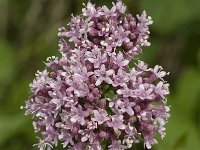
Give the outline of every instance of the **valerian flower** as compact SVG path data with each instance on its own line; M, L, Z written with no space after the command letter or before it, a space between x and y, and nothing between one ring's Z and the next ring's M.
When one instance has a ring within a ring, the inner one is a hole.
M119 69L116 75L114 73L113 77L113 81L114 80L112 84L114 87L121 86L122 87L126 85L126 84L129 80L129 78L127 74L124 70L120 69Z
M34 144L41 150L50 150L56 147L61 143L63 148L71 150L102 150L103 148L111 150L120 150L131 149L137 144L143 141L145 148L150 149L153 145L158 143L156 139L157 133L162 138L166 135L165 130L165 125L170 116L166 98L169 93L169 85L163 78L170 73L165 72L161 66L157 65L150 69L147 64L140 60L131 68L129 64L139 56L142 52L142 47L151 45L148 41L150 32L148 26L152 24L152 20L145 12L135 17L130 14L125 14L127 7L119 0L115 4L110 9L107 6L97 7L90 2L84 5L81 16L73 16L67 27L63 27L59 28L59 50L61 57L50 56L45 63L46 67L43 71L37 71L36 77L30 85L30 90L31 94L24 107L26 110L25 114L33 116L33 125L35 132L40 134L39 144Z
M134 112L133 107L137 104L134 102L129 102L129 99L127 98L122 99L124 100L119 100L121 99L117 100L116 105L118 107L119 111L121 111L123 113L127 112L130 116L134 115Z
M123 95L124 98L132 97L135 98L136 96L136 95L133 89L128 88L127 85L125 86L121 89L119 89L117 90L117 94L122 95Z
M84 6L87 7L82 9L83 15L84 16L93 18L91 17L99 17L100 16L98 12L98 10L96 10L95 5L94 5L90 2L88 2L87 5Z
M108 126L113 128L114 130L118 130L119 129L124 130L125 128L125 124L123 123L124 119L123 120L123 115L114 115L116 116L112 116L111 120L112 118L112 121L108 122Z
M95 84L96 84L96 86L100 85L103 81L109 84L112 84L113 80L112 82L111 75L113 75L114 71L113 69L106 70L106 68L104 64L103 64L99 70L95 70L94 73L97 77L97 80Z
M82 125L84 125L86 121L85 122L85 117L89 116L89 111L88 110L86 111L81 110L83 109L81 105L78 105L78 107L72 107L71 109L72 113L71 117L72 116L70 120L74 123L78 122Z
M108 150L119 150L126 149L128 148L124 145L122 145L120 140L116 141L113 141L111 145L107 147L110 149Z
M99 125L103 124L105 121L109 120L108 114L104 111L102 110L97 111L99 110L93 110L94 116L95 117L90 119L93 121L96 121Z
M129 64L129 60L125 59L122 53L123 52L120 52L116 55L118 56L113 55L110 57L114 60L112 60L114 64L121 68L125 67L126 66Z

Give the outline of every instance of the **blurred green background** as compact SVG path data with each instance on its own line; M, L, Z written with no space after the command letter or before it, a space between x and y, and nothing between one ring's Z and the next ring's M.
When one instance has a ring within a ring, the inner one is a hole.
M87 0L0 0L0 150L27 150L36 149L31 146L38 141L34 135L31 118L23 115L24 111L19 108L29 96L29 83L33 80L35 72L39 69L45 68L43 62L48 56L57 55L58 43L57 28L67 24L72 13L77 14L81 13L82 3ZM171 94L168 98L168 104L171 105L171 117L167 126L167 136L163 141L159 139L159 144L154 146L154 150L200 150L200 7L200 0L124 0L128 7L129 12L134 14L141 13L144 9L153 18L154 23L151 27L151 36L150 40L153 46L143 49L144 54L140 58L151 66L158 64L162 65L164 69L172 73L167 78L171 85L170 88ZM99 5L106 5L111 6L111 0L90 0Z

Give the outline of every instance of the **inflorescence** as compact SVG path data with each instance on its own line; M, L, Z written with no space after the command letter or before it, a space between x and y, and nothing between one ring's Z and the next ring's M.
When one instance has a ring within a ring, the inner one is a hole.
M107 6L97 7L90 2L85 5L80 16L73 16L67 27L59 28L58 36L60 37L59 43L61 58L53 56L48 58L46 62L46 69L43 71L38 71L34 80L30 85L31 91L31 95L25 106L26 114L33 116L33 125L36 133L39 133L40 139L37 145L40 150L51 149L61 143L64 149L77 150L100 150L104 149L115 150L122 150L131 148L143 141L146 148L150 149L152 145L158 143L154 136L158 134L163 138L165 135L165 125L169 116L169 108L166 104L166 97L169 93L168 86L170 85L162 78L169 73L164 72L162 67L157 65L153 68L149 68L143 61L137 61L132 69L129 66L130 62L136 61L137 56L142 53L142 46L150 46L148 40L150 32L149 27L152 23L151 17L147 16L145 11L140 15L134 17L130 14L125 14L126 6L119 0L110 10Z

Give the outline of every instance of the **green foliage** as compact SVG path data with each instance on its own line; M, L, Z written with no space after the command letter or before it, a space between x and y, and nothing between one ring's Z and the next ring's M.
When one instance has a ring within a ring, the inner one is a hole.
M1 49L0 59L1 63L0 64L0 84L5 84L11 80L15 71L15 60L13 50L11 46L12 45L8 45L10 44L6 42L8 41L6 41L2 39L1 41L0 39L0 51Z
M141 1L140 9L145 9L154 19L154 23L153 28L163 33L174 32L180 29L180 25L181 26L189 24L195 20L196 21L200 21L199 15L200 13L199 4L200 4L199 0L193 0L189 1L185 0L175 0L177 1L171 0L167 0L163 1L157 0L151 0L147 1Z
M24 126L27 121L27 119L23 117L21 113L19 114L18 114L14 116L6 116L0 117L0 128L1 132L0 139L0 145L4 143L7 140L17 133L20 132L21 132L22 128L20 127L26 127Z
M38 142L33 131L31 118L27 117L23 115L24 111L19 109L29 95L29 89L28 84L32 81L35 71L44 67L42 62L49 56L54 55L58 55L57 50L57 28L61 26L66 25L71 13L78 14L81 10L83 1L85 4L88 0L60 0L56 1L38 0L1 0L0 3L0 93L0 150L27 150L36 149L31 146ZM160 139L158 145L153 148L157 150L198 150L200 146L200 66L200 17L199 0L163 0L122 0L128 5L128 10L132 13L141 13L144 9L153 18L154 23L151 27L151 47L143 49L143 54L140 58L152 66L156 64L161 64L165 70L172 72L167 80L171 83L171 94L168 98L168 102L171 106L171 117L167 126L167 136L162 140ZM98 5L104 5L112 6L111 1L90 0ZM104 87L107 92L107 97L113 97L113 91L108 87ZM135 149L142 150L144 145L136 145Z

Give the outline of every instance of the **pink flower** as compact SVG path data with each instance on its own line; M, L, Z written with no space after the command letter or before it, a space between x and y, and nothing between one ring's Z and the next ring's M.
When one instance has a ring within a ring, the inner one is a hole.
M121 69L119 69L116 76L114 73L113 78L114 80L112 84L114 87L121 86L122 87L126 85L129 80L129 78L127 74Z
M88 110L84 111L82 110L82 106L80 105L77 106L79 107L73 107L71 108L72 114L71 113L72 118L69 120L74 123L78 122L82 125L84 125L86 123L85 118L85 117L89 116L89 111Z
M124 130L125 128L125 124L123 123L124 119L123 121L123 115L114 115L116 116L112 116L111 120L112 118L112 121L108 122L108 126L111 127L115 130L121 129Z
M119 0L110 8L104 6L96 8L94 4L88 2L82 10L82 14L76 17L72 16L71 20L67 27L63 27L59 28L59 51L61 54L61 58L53 56L47 59L45 63L46 69L37 72L36 77L30 85L31 94L29 100L25 102L26 115L32 115L34 120L33 123L34 130L40 134L39 144L36 144L40 150L46 149L50 150L57 147L58 142L62 144L64 148L72 150L81 150L86 149L95 150L99 150L103 149L103 139L107 142L105 149L114 150L121 150L130 149L143 140L146 147L150 149L152 145L157 143L155 135L160 135L162 139L166 135L165 130L165 124L170 116L169 112L169 108L166 104L166 97L169 93L169 84L164 81L164 76L168 74L161 67L157 65L153 68L149 68L147 64L140 60L131 69L130 62L136 58L135 56L141 54L143 46L151 46L148 41L149 35L149 26L152 22L151 17L147 16L145 10L142 14L135 17L130 14L125 14L126 6ZM139 139L137 134L141 134Z
M129 64L129 60L126 60L123 55L122 52L120 52L116 55L118 56L112 55L112 58L115 65L119 66L121 68L128 65Z
M124 98L133 97L134 98L138 96L135 95L135 91L131 89L126 86L121 89L119 89L117 90L117 94L122 95L123 95Z
M99 110L93 110L94 116L94 118L91 118L91 120L96 122L100 125L104 123L104 122L109 120L109 117L107 117L108 115L105 111L101 110L97 111Z
M114 71L113 69L106 70L106 68L104 64L103 64L99 70L95 70L94 73L97 77L97 80L95 84L96 86L100 85L103 81L109 84L112 84L113 82L110 76L113 75Z
M113 143L108 147L109 149L110 150L121 150L126 149L128 148L124 145L122 145L120 140L116 141L115 140L111 142Z
M119 100L121 99L117 100L116 105L119 109L119 111L123 112L123 113L127 112L130 116L134 115L134 110L133 109L135 105L136 107L136 103L134 102L129 102L129 99L127 98L122 99L124 100Z
M83 15L84 16L93 18L91 17L99 17L99 14L95 7L95 5L94 5L90 2L88 2L87 5L84 6L87 7L82 9Z

